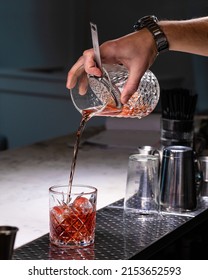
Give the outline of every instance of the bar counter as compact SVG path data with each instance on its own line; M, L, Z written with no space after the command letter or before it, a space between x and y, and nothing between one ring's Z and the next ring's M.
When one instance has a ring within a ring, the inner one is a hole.
M32 145L0 152L0 225L8 225L17 226L19 230L16 237L15 248L16 248L39 237L48 232L49 228L49 194L48 190L51 185L68 184L70 170L73 151L73 147L75 140L75 134L60 137ZM98 191L98 199L97 208L99 209L123 197L125 189L128 156L131 150L118 148L114 149L93 145L82 144L86 139L104 128L90 128L84 131L78 156L74 179L74 183L88 184L97 187Z
M49 228L48 213L49 204L48 190L51 185L67 184L71 165L75 135L68 135L17 149L2 151L0 155L1 184L0 191L0 209L1 213L0 224L16 226L20 229L17 234L15 246L14 259L133 259L147 259L168 256L167 251L172 250L171 244L181 239L190 240L189 234L203 225L207 228L208 206L208 201L204 200L196 211L183 214L171 214L164 213L160 219L148 221L135 219L124 214L123 209L123 199L125 191L128 159L130 153L135 152L135 149L127 149L119 147L113 148L95 145L90 145L84 142L86 138L96 132L88 129L83 136L83 142L80 147L74 179L74 183L79 183L92 185L98 188L98 206L95 245L84 249L68 251L55 248L50 245L48 235ZM181 258L189 258L189 255L181 255ZM167 248L166 253L161 252ZM205 249L207 244L203 244Z
M95 235L95 244L88 247L79 249L71 249L59 248L50 244L49 239L49 234L46 234L39 238L20 247L15 250L13 258L17 260L80 260L118 260L141 259L175 259L195 259L202 258L201 254L204 256L199 246L196 251L191 245L187 246L190 238L204 238L205 242L207 239L205 232L199 233L194 231L198 226L201 230L205 220L207 227L208 203L204 202L200 210L184 215L171 215L163 213L158 219L151 220L147 219L137 219L132 216L125 216L123 209L123 199L118 201L97 211L97 219ZM173 249L175 252L168 252Z

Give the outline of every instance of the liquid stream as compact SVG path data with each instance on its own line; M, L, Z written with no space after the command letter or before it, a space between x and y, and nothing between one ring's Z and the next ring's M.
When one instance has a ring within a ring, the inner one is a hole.
M99 116L122 117L135 117L140 118L144 117L148 115L153 111L154 107L149 104L145 104L144 100L140 97L140 99L138 95L137 91L130 99L127 104L122 105L122 108L116 108L116 107L113 100L108 100L108 103L105 108L100 107L100 111L98 107L85 110L82 111L82 116L80 124L76 134L76 139L74 147L73 155L70 174L69 179L69 184L67 199L68 199L67 204L70 202L70 197L71 191L74 175L77 159L80 141L85 127L88 120L94 115ZM139 100L141 102L135 102ZM136 106L134 105L137 104Z
M119 109L120 114L119 112L118 114L118 109L114 107L109 105L107 105L101 112L97 109L82 110L82 116L80 124L76 134L76 139L74 147L73 155L70 174L69 179L69 185L67 198L68 198L67 204L68 202L69 204L71 191L74 175L77 159L80 141L85 127L88 120L94 115L100 116L123 117L134 117L136 113L137 117L138 117L138 112L140 112L140 114L144 116L149 114L151 110L152 110L150 106L149 107L142 105L144 106L141 105L137 107L136 108L132 106L131 110L130 110L128 105L124 105L121 110Z
M77 159L79 148L80 140L87 122L91 117L94 114L90 111L83 111L82 116L82 118L78 129L76 135L76 139L74 147L72 160L70 173L68 186L67 203L66 201L67 205L70 201L70 197L73 181L75 170Z

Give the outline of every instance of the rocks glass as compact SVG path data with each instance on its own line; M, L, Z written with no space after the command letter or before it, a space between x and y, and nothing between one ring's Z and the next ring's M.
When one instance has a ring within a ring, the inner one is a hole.
M96 218L97 189L95 187L84 185L73 185L70 193L68 192L69 186L65 185L66 186L54 186L50 187L49 191L50 201L50 240L52 244L58 246L58 247L79 248L88 246L94 243L95 232Z

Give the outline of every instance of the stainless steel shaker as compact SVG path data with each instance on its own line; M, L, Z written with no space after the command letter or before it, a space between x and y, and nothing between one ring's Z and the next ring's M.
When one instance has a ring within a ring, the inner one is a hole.
M155 148L151 146L141 146L139 147L138 148L138 152L139 154L152 155L159 155L159 151Z
M192 148L187 146L169 146L163 149L163 153L161 170L160 187L160 198L161 210L168 211L176 212L193 211L197 206L197 193L195 181L194 153Z
M204 198L208 199L208 156L200 156L199 159L200 165L200 169L202 173L202 180L201 193L201 197Z

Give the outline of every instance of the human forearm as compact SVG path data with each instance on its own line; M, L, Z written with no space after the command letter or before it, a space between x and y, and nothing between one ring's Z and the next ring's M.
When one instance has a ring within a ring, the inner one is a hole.
M204 17L202 18L195 19L176 21L160 21L159 24L161 28L165 34L168 40L169 44L169 51L177 51L195 54L206 56L208 56L208 17Z
M141 78L145 72L154 62L158 54L157 43L152 33L148 28L142 28L135 32L133 32L117 39L105 42L100 46L101 58L103 63L110 64L122 64L129 70L129 76L121 95L121 103L126 103L131 96L137 89ZM204 56L208 56L208 17L202 17L202 18L186 20L163 20L158 23L160 27L166 36L169 44L169 50L200 55ZM68 73L67 86L70 89L74 87L78 80L79 76L85 72L86 73L97 76L101 76L102 74L101 70L95 65L93 48L85 51L80 59L76 62ZM84 89L85 83L82 81L80 89Z

